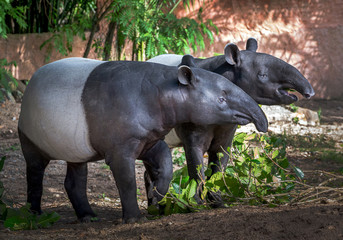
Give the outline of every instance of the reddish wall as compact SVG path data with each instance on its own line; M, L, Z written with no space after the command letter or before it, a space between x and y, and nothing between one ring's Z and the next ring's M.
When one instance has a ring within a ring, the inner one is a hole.
M219 28L219 35L215 37L215 43L207 46L206 51L194 55L208 57L216 53L222 53L226 42L236 42L240 49L244 49L246 40L250 37L255 37L259 43L258 51L274 55L297 67L309 80L315 89L317 98L325 98L329 99L338 98L343 99L343 55L341 49L343 49L343 0L334 0L330 1L324 0L210 0L203 8L204 17L212 20ZM11 61L15 60L18 66L12 70L16 79L29 79L35 70L46 63L45 60L47 55L46 48L40 51L39 46L51 35L47 34L28 34L26 35L9 35L7 40L0 39L0 58L6 58ZM73 52L68 56L82 56L87 42L75 37L75 43L73 47ZM50 62L64 57L53 50ZM195 13L185 11L181 9L178 14L195 17ZM90 53L89 58L96 58L96 54Z
M215 39L215 44L208 46L206 51L194 55L209 57L215 52L222 53L226 43L231 42L237 43L240 49L244 49L246 40L250 37L255 37L259 43L258 51L268 53L278 57L297 67L308 79L315 89L317 98L343 98L343 54L341 50L343 47L343 0L328 1L324 0L210 0L203 9L203 16L208 19L212 19L219 28L220 33ZM194 12L189 12L181 10L179 15L184 16L195 17Z
M33 73L40 67L44 65L49 62L64 58L66 57L58 53L54 48L50 51L49 50L49 46L47 44L41 51L40 48L41 44L53 35L49 33L44 33L42 34L9 34L7 39L0 38L0 59L5 58L9 61L16 61L17 67L12 66L11 69L14 77L19 80L30 79ZM80 57L83 55L86 45L86 41L82 41L80 38L76 37L74 38L73 51L67 56L70 57ZM95 54L92 52L89 56L94 59ZM49 51L51 53L49 60L46 59L49 57Z

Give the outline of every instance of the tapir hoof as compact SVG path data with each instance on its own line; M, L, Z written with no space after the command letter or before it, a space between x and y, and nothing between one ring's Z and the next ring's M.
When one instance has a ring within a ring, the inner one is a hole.
M79 219L80 222L83 223L97 222L100 220L95 216L87 215L87 216L80 218Z
M211 192L209 191L207 196L210 201L210 206L213 208L221 208L225 207L225 206L221 197L220 193Z
M136 217L125 219L122 220L122 223L125 224L139 223L143 223L147 221L147 218L142 216L140 217Z
M30 208L31 213L35 214L36 215L40 215L44 212L40 209L39 210Z

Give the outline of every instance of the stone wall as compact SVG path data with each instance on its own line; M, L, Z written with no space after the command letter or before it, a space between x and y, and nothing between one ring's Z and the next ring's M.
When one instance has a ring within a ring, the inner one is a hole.
M208 0L203 9L204 19L211 19L219 28L219 34L215 38L215 43L211 45L207 44L206 50L195 54L195 56L209 57L216 53L222 53L226 43L231 42L237 43L240 49L244 49L246 40L250 37L255 37L259 43L258 51L268 53L278 57L297 67L309 80L315 89L317 98L333 99L338 98L343 99L343 55L341 51L343 47L343 0L212 0ZM24 35L9 35L7 39L0 39L0 58L6 58L10 61L15 60L18 66L11 69L16 79L29 79L36 69L47 63L47 46L40 51L39 46L52 35L49 34L28 34ZM73 51L69 56L82 56L87 42L75 37ZM196 11L186 11L180 8L179 15L183 16L196 17ZM52 54L48 62L65 57L52 50ZM96 54L90 53L89 58L96 58ZM193 6L197 10L199 6Z

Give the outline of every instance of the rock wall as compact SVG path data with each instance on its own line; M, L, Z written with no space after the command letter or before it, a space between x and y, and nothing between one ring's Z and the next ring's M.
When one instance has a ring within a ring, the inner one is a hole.
M258 51L268 53L278 57L297 67L309 80L315 89L317 98L332 99L338 98L343 99L343 55L341 51L343 47L343 0L334 0L330 1L324 0L207 0L203 8L203 15L205 19L212 19L219 29L219 33L216 37L213 45L207 44L206 50L195 54L195 56L209 57L216 53L222 53L226 43L231 42L237 43L240 49L244 49L246 40L250 37L255 37L259 43ZM52 35L48 34L20 34L18 35L9 35L7 39L0 39L0 58L6 58L10 61L16 60L18 66L11 69L16 79L29 79L36 69L48 62L65 57L53 50L49 61L46 61L48 48L39 49L40 45ZM72 53L68 56L82 56L87 42L75 37ZM187 16L196 18L196 12L200 5L195 5L192 11L185 11L181 7L177 13L181 16ZM97 58L93 51L88 57Z

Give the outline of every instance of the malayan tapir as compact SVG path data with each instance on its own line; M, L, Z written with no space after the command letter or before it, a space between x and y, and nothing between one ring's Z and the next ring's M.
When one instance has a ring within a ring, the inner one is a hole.
M315 93L312 87L306 78L294 67L280 59L270 55L256 52L257 48L257 40L251 37L247 42L245 51L240 51L236 45L231 43L226 45L224 49L224 55L203 59L195 59L194 64L198 67L217 73L223 76L228 80L238 86L251 96L257 103L267 105L286 104L290 104L297 101L297 97L287 91L292 89L297 91L307 98L312 97ZM224 153L222 158L219 160L217 153L223 153L232 142L238 124L212 125L203 125L195 123L184 123L176 126L166 137L165 140L169 147L183 146L185 151L186 158L189 176L194 179L200 179L197 170L199 165L203 166L203 154L207 151L209 158L209 163L213 174L226 167L228 160L228 155ZM180 65L182 59L182 55L169 54L165 54L153 58L147 61L173 66ZM150 180L146 174L145 180L148 187ZM201 177L205 178L202 166L201 171ZM201 202L199 198L196 201Z
M85 222L91 221L95 215L90 206L86 194L87 172L87 162L105 159L113 174L119 191L123 212L123 222L136 222L141 218L136 195L135 160L142 159L158 193L164 195L167 191L172 175L172 163L171 154L167 145L162 139L172 128L183 123L192 123L206 126L216 124L246 124L252 121L258 130L265 132L268 126L267 119L257 103L242 90L220 75L201 69L184 65L179 67L143 62L109 62L78 58L67 58L43 66L34 74L26 89L22 103L18 129L22 149L27 165L27 200L31 205L31 210L41 214L42 181L45 169L50 160L58 159L67 161L67 172L64 184L69 198L79 220ZM155 194L156 202L162 198L159 194ZM188 58L192 60L192 56L184 56Z

